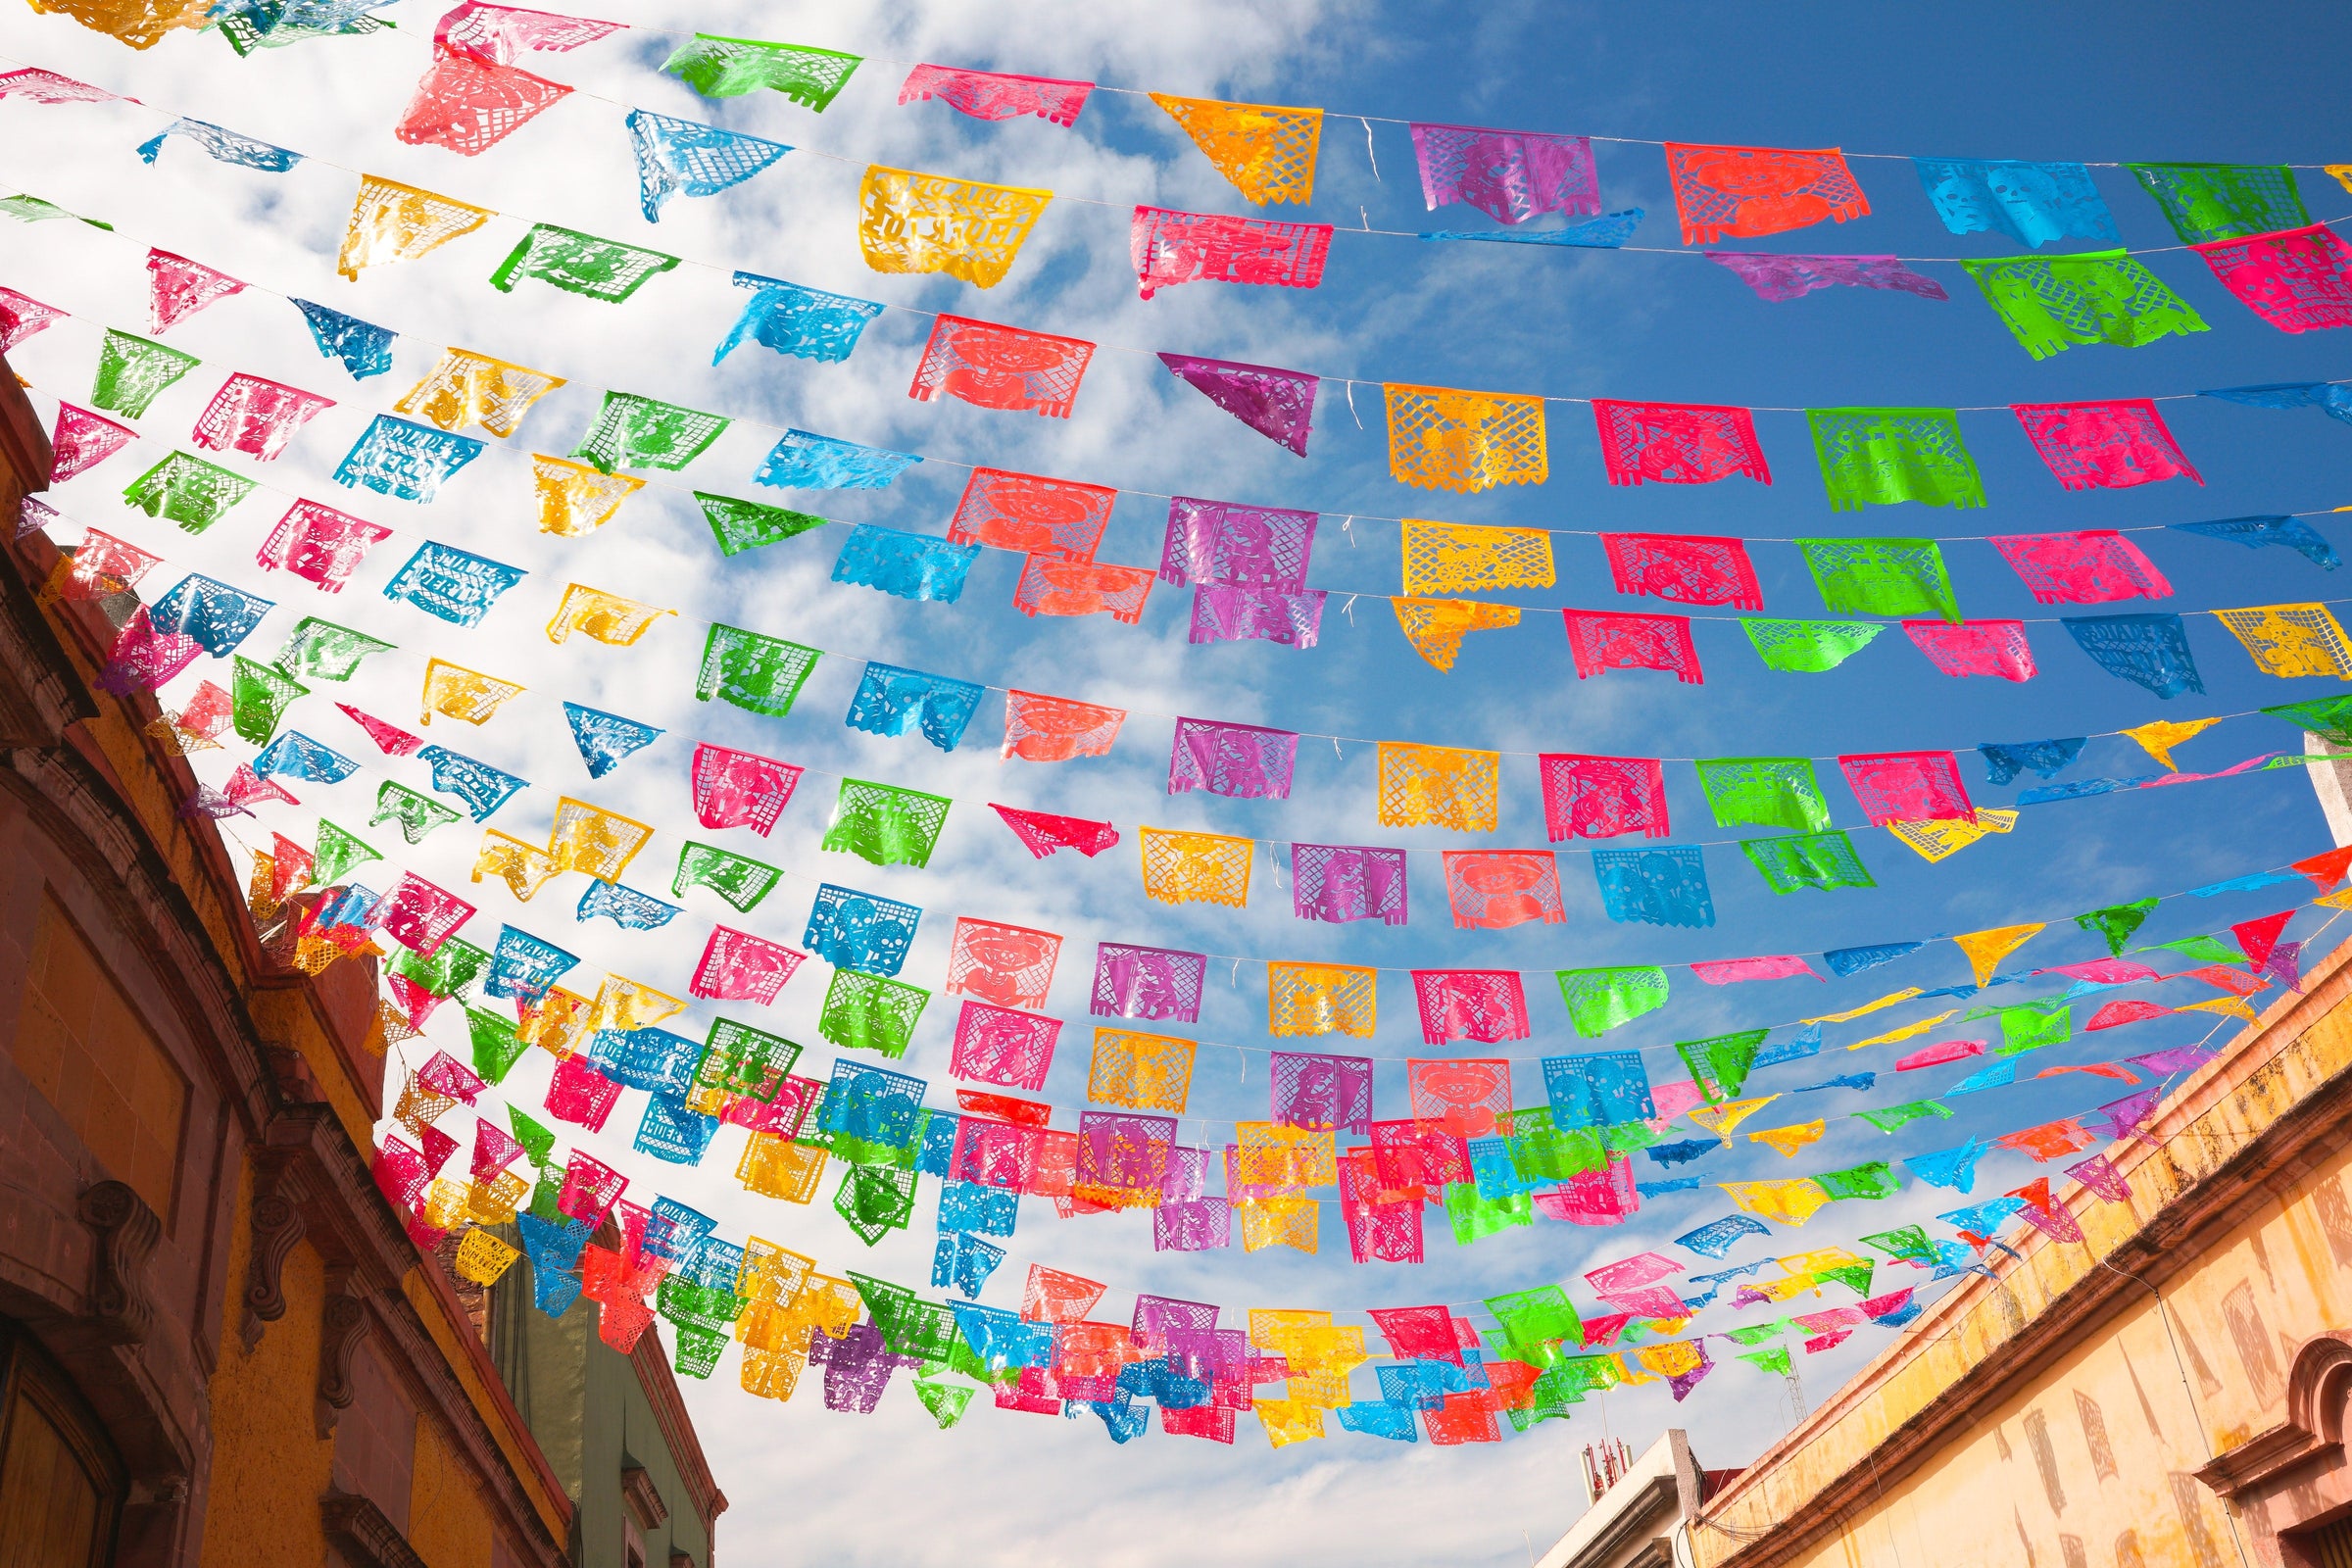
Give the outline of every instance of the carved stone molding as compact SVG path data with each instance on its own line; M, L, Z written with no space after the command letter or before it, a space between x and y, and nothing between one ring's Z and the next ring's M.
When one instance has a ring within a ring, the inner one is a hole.
M331 1490L321 1499L321 1511L327 1540L356 1568L429 1568L376 1504L366 1497Z
M318 1435L322 1441L332 1433L338 1414L351 1405L357 1392L352 1376L352 1361L369 1327L369 1309L360 1298L339 1291L326 1297L322 1314L321 1340L318 1388Z
M114 1345L142 1344L153 1330L156 1315L145 1265L162 1236L161 1220L142 1199L123 1182L108 1180L94 1184L79 1195L77 1217L94 1235L92 1266L85 1317L101 1339Z
M2238 1444L2196 1473L2218 1494L2235 1500L2260 1498L2305 1478L2296 1473L2312 1461L2325 1458L2337 1468L2344 1463L2342 1427L2347 1399L2352 1397L2352 1330L2328 1332L2305 1344L2296 1353L2287 1384L2285 1420Z
M256 1172L257 1189L250 1210L251 1244L240 1339L249 1353L259 1342L264 1325L282 1318L287 1306L281 1280L283 1263L306 1230L301 1209L292 1198L280 1190L271 1172Z
M664 1523L668 1516L667 1506L646 1469L640 1466L623 1467L620 1476L620 1490L624 1504L640 1530L651 1531Z

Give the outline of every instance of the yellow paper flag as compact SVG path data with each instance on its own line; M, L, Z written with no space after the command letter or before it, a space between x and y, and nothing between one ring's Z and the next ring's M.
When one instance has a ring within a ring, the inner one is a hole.
M375 175L363 175L338 258L338 272L354 280L363 268L416 260L446 242L482 226L495 213Z
M1501 484L1544 484L1548 474L1544 409L1541 397L1396 384L1384 385L1388 413L1391 469L1396 480L1416 486L1475 493Z
M2238 1017L2251 1021L2259 1021L2258 1012L2242 998L2231 996L2224 996L2187 1004L2176 1010L2189 1010L2213 1012Z
M585 535L610 520L622 501L642 488L646 481L621 473L605 473L590 466L542 454L532 454L540 531L567 538Z
M31 0L33 12L66 15L92 30L100 31L136 50L149 49L174 28L203 28L211 20L211 0Z
M477 1226L467 1231L457 1251L454 1263L457 1273L475 1285L487 1287L495 1284L520 1253L489 1231Z
M1976 808L1974 822L1958 819L1937 819L1887 823L1890 832L1929 861L1936 863L1989 834L2012 832L2020 814L2015 808Z
M1868 1039L1855 1042L1848 1047L1848 1051L1908 1040L1933 1029L1954 1015L1959 1010L1955 1008Z
M2123 735L2131 737L2149 755L2167 769L2178 770L2170 755L2172 749L2222 720L2216 716L2187 721L2154 721L2121 731Z
M1694 1343L1678 1341L1642 1347L1630 1352L1645 1369L1661 1377L1674 1378L1695 1370L1705 1361L1700 1346Z
M2352 191L2352 164L2324 166L2325 172L2336 178L2348 191Z
M1139 831L1144 886L1148 897L1166 904L1204 902L1238 907L1246 905L1255 840L1211 834L1179 832L1144 826Z
M1922 994L1920 988L1912 987L1880 998L1849 1010L1801 1020L1807 1024L1848 1021L1912 999Z
M1826 1130L1826 1120L1818 1119L1811 1122L1750 1132L1747 1137L1750 1142L1764 1144L1774 1149L1785 1157L1792 1157L1801 1150L1822 1138Z
M1322 1407L1305 1400L1294 1399L1269 1400L1261 1397L1254 1400L1253 1411L1261 1423L1271 1446L1278 1448L1297 1442L1321 1439L1325 1436Z
M1837 1269L1856 1266L1867 1261L1843 1247L1833 1246L1775 1259L1788 1275L1811 1277Z
M423 683L420 724L428 725L436 713L478 726L488 720L506 703L526 689L522 686L457 665L436 658L429 661Z
M555 616L546 628L550 643L562 644L575 631L611 646L631 646L661 616L674 614L674 611L654 607L575 583L567 585Z
M1515 627L1521 622L1521 612L1515 607L1471 601L1407 598L1392 598L1391 603L1407 641L1426 662L1442 671L1450 670L1456 661L1464 635L1470 631Z
M1780 1097L1776 1094L1692 1108L1689 1113L1690 1119L1695 1124L1728 1141L1731 1133L1740 1122Z
M1336 1033L1370 1039L1376 1027L1377 971L1369 967L1294 961L1275 961L1268 964L1269 1032L1277 1036L1314 1036Z
M859 243L867 265L876 271L898 273L945 272L986 289L1004 277L1036 221L1052 198L1051 190L997 185L873 165L867 168L860 188Z
M1172 117L1213 165L1247 198L1257 204L1311 201L1322 113L1319 109L1233 103L1152 93L1152 101Z
M1099 1026L1096 1031L1087 1089L1088 1101L1142 1109L1183 1112L1186 1107L1197 1047L1194 1041L1132 1030Z
M1741 1209L1789 1225L1801 1225L1830 1200L1829 1194L1811 1179L1799 1178L1790 1180L1717 1183Z
M2047 924L2038 922L1979 931L1951 938L1970 958L1977 985L1981 988L1990 980L2000 960L2012 953Z
M1377 818L1382 826L1435 825L1462 831L1494 831L1498 812L1499 753L1442 748L1412 743L1381 742L1378 746Z
M500 437L512 436L529 408L549 391L565 384L565 378L528 368L466 350L450 347L429 373L394 405L395 412L427 420L443 430L460 431L476 424Z
M655 1024L683 1010L687 1003L622 976L608 975L600 987L591 1009L589 1026L593 1029L633 1030Z
M557 986L550 988L536 1004L519 1004L517 1009L520 1019L517 1037L561 1058L571 1055L592 1030L593 1003L588 999Z
M580 870L606 882L616 882L630 859L643 848L656 830L650 825L567 797L560 799L548 851L561 870Z
M2278 677L2323 676L2352 679L2352 649L2347 649L2343 631L2325 605L2310 603L2213 612L2238 639L2261 670Z
M471 880L479 884L487 874L504 880L517 901L526 902L561 869L545 851L496 829L487 829L471 873Z
M1548 533L1543 530L1467 525L1407 518L1402 523L1401 552L1402 584L1406 595L1493 591L1523 587L1549 587L1557 580Z
M1251 1252L1270 1247L1287 1247L1303 1253L1316 1254L1319 1247L1319 1204L1312 1198L1267 1198L1239 1204L1244 1251ZM1310 1395L1309 1398L1289 1401L1304 1405L1321 1402ZM1289 1390L1296 1396L1301 1379L1293 1378Z

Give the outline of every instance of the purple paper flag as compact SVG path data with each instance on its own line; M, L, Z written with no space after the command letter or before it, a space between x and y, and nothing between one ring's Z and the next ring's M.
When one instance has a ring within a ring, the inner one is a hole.
M1170 585L1230 584L1285 594L1301 592L1311 556L1318 516L1316 513L1177 496L1172 497L1158 576Z
M1370 1137L1373 1062L1365 1057L1275 1052L1271 1058L1271 1120L1284 1126L1320 1131L1345 1131L1363 1138Z
M1300 649L1316 646L1327 594L1322 589L1296 593L1279 593L1227 584L1201 584L1196 589L1189 641L1195 644L1240 640L1263 640Z
M1391 925L1405 925L1408 913L1405 851L1374 847L1293 844L1294 911L1298 918L1337 923L1376 917Z
M1546 211L1589 217L1602 210L1589 138L1442 124L1414 123L1410 126L1427 209L1454 203L1470 204L1501 222L1515 225Z
M1909 270L1894 256L1810 256L1747 253L1707 252L1708 259L1738 273L1764 301L1785 302L1827 287L1841 285L1903 291L1928 300L1944 301L1949 297L1941 283Z
M1298 737L1296 733L1250 725L1178 717L1168 778L1168 793L1172 795L1201 788L1213 794L1241 799L1289 798Z
M1189 356L1162 353L1158 356L1167 368L1228 413L1275 442L1304 458L1319 378L1311 374L1259 366Z
M1203 954L1102 942L1098 951L1098 961L1090 1006L1093 1015L1198 1022L1207 960Z

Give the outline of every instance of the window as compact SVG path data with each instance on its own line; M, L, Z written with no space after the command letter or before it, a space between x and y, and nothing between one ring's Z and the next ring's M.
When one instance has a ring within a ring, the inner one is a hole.
M143 1023L91 946L53 895L44 891L12 1052L17 1065L111 1175L130 1186L170 1229L172 1219L187 1085L156 1037Z
M95 1568L111 1558L115 1527L122 1497L122 1473L111 1447L66 1383L22 1339L11 1343L4 1327L0 1332L0 1568Z

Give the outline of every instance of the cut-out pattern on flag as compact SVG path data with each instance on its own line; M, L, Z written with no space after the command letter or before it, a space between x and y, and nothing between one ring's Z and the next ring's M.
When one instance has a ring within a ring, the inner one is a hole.
M1506 224L1520 224L1541 214L1555 212L1576 216L1598 215L1601 204L1590 141L1587 137L1502 130L1447 124L1413 122L1410 127L1426 210L1458 203L1470 205Z
M926 402L945 394L978 407L1068 418L1096 345L1087 341L1025 330L945 314L937 318L907 395Z
M787 540L826 525L826 519L809 514L696 491L694 497L723 556L729 557ZM645 481L625 480L632 491Z
M1095 1015L1198 1022L1207 962L1202 954L1109 943L1100 944L1089 1010Z
M1686 246L1713 245L1725 237L1751 238L1784 232L1829 220L1841 221L1869 215L1870 204L1838 149L1796 150L1667 142L1664 148Z
M1510 1064L1507 1060L1471 1058L1443 1061L1408 1059L1407 1082L1413 1128L1420 1133L1440 1133L1456 1139L1492 1137L1507 1126L1511 1113Z
M1551 586L1556 579L1549 535L1543 530L1452 524L1406 517L1401 528L1402 584L1408 596L1456 591L1494 591L1511 588Z
M646 481L628 475L605 473L590 466L541 454L532 454L535 498L538 504L539 531L562 537L580 537L592 532L613 516L622 501L644 487Z
M56 321L66 318L69 313L41 303L13 289L0 287L0 353L8 352Z
M2343 630L2325 604L2304 604L2217 611L2216 615L2242 644L2258 668L2267 674L2288 678L2311 676L2352 679L2352 650L2348 650Z
M2299 229L2311 223L2290 168L2283 166L2166 163L2131 163L2124 166L2162 207L2178 237L2186 244Z
M662 207L674 195L704 197L717 194L766 170L792 149L787 145L694 122L632 109L627 119L638 172L642 212L649 222L659 221Z
M427 540L382 589L385 598L404 601L449 623L470 628L478 624L498 599L523 578L525 571L437 542Z
M1258 204L1311 201L1322 116L1320 109L1234 103L1152 93L1149 96L1181 126L1209 161L1247 199Z
M1503 484L1543 484L1549 476L1544 403L1540 397L1385 383L1391 473L1400 483L1473 493Z
M1461 831L1492 832L1495 829L1498 806L1499 754L1436 747L1413 743L1382 742L1378 744L1377 817L1382 826L1435 825Z
M1831 813L1818 786L1810 760L1802 758L1730 758L1697 760L1696 770L1717 826L1764 825L1785 827L1797 831L1817 831L1828 826Z
M1893 834L1931 863L1936 863L1989 834L2013 831L2019 812L1995 808L1976 808L1972 818L1886 823Z
M61 401L51 435L53 454L49 478L51 483L61 483L98 465L136 438L136 430Z
M987 689L979 684L869 662L844 722L850 727L884 736L904 735L914 728L943 752L955 750Z
M900 105L936 98L973 119L992 122L1030 115L1065 128L1075 123L1094 85L1090 82L918 64L910 70L897 100Z
M1665 1004L1670 992L1666 971L1657 967L1634 966L1561 971L1556 974L1575 1033L1584 1038L1596 1038Z
M1601 911L1615 921L1638 921L1645 926L1712 926L1715 922L1715 895L1707 887L1707 861L1695 844L1652 849L1593 849L1592 877L1601 892Z
M436 145L466 157L479 156L571 93L572 88L509 64L492 63L463 50L440 45L393 131L401 141L414 145Z
M1961 617L1937 543L1934 539L1906 538L1821 539L1800 537L1795 542L1804 556L1826 609L1834 612L1896 616L1932 612L1957 624Z
M2107 343L2125 347L2138 347L2165 336L2207 330L2204 322L2171 288L2124 250L1962 262L1987 302L2033 358L2045 359L2078 344Z
M1194 1041L1135 1031L1097 1027L1086 1093L1090 1102L1149 1110L1185 1111L1197 1046Z
M923 911L917 906L826 882L818 887L803 942L811 954L830 964L894 977L904 962Z
M1423 659L1441 671L1449 671L1457 660L1463 638L1471 631L1513 627L1521 623L1519 608L1475 601L1394 598L1391 603L1409 644Z
M2121 244L2112 214L2082 164L1923 158L1912 160L1928 196L1949 233L1997 232L2032 248L2063 238Z
M1314 513L1172 497L1159 572L1160 579L1176 585L1215 583L1245 585L1282 593L1300 591L1312 553L1317 516Z
M739 912L750 912L771 892L784 873L780 868L727 853L714 847L689 841L681 847L671 888L672 897L683 897L691 887L706 887L715 892Z
M184 452L174 452L124 488L123 502L153 517L169 518L179 523L185 532L201 533L254 491L257 483L231 471L204 462Z
M428 505L437 498L439 487L480 455L484 442L379 414L341 461L334 472L335 482L351 488L364 487L394 498Z
M435 791L454 795L466 805L474 822L484 821L517 791L528 786L527 780L439 746L426 746L415 755L430 768L430 785Z
M2136 598L2157 599L2172 595L2170 583L2136 546L2115 530L2089 530L2078 533L1994 536L1989 542L2021 578L2038 604L2093 604Z
M304 155L216 125L182 117L175 120L163 130L135 149L145 164L155 164L168 138L176 135L187 137L217 161L270 172L287 172Z
M208 450L242 452L263 463L279 457L296 431L316 415L335 405L333 400L240 371L224 382L198 418L190 433L195 445Z
M1443 853L1446 891L1456 928L1502 929L1533 921L1556 924L1566 921L1554 856L1550 851L1447 851Z
M1274 368L1162 352L1157 356L1168 369L1233 416L1300 457L1305 457L1319 378L1312 374Z
M602 778L629 757L665 733L663 729L601 710L590 709L566 701L563 705L574 743L591 778Z
M1143 299L1152 299L1158 289L1188 282L1206 281L1300 288L1319 287L1333 230L1329 224L1289 222L1137 206L1131 220L1130 253Z
M699 458L732 423L728 416L709 414L634 394L606 391L597 419L569 455L608 473L619 466L639 466L677 471Z
M477 424L499 437L513 436L530 408L547 393L567 383L564 378L463 349L447 348L434 368L394 405L394 412L426 420L442 430L461 431Z
M298 678L316 678L340 682L350 679L368 655L390 650L394 645L316 617L306 616L296 625L272 662L281 671ZM443 694L437 690L436 670L456 670L456 666L434 660L428 662L425 689L429 706Z
M1807 416L1830 505L1834 511L1857 511L1866 506L1917 501L1932 506L1980 507L1985 504L1981 476L1964 444L1955 411L1946 409L1842 408L1809 410Z
M1106 613L1125 625L1138 622L1155 577L1152 570L1038 554L1026 558L1013 597L1013 607L1026 615L1070 616Z
M829 852L854 854L875 865L898 864L927 865L952 804L949 799L920 792L845 777L820 848Z
M819 1036L842 1049L872 1050L891 1059L905 1055L916 1024L930 995L919 987L843 967L836 970L829 981L819 1019Z
M434 43L496 64L511 64L528 51L566 52L625 28L625 24L467 0L443 16L435 25Z
M2201 485L2202 478L2181 453L2162 417L2149 399L2011 406L2030 441L2065 490L2129 487L2183 476Z
M549 852L561 869L581 871L601 881L617 882L627 864L653 836L653 826L571 798L560 798L549 842Z
M1377 970L1361 966L1289 961L1268 962L1268 1032L1281 1037L1310 1037L1336 1033L1366 1039L1374 1037L1377 1020Z
M2212 241L2192 246L2220 281L2244 305L2279 330L2292 333L2352 325L2352 253L2325 223L2278 232Z
M1274 1052L1270 1059L1271 1116L1277 1124L1310 1131L1345 1132L1368 1139L1372 1112L1373 1063L1369 1058L1316 1054Z
M1296 733L1250 725L1178 717L1166 789L1171 796L1200 787L1209 793L1234 798L1289 798L1298 739Z
M1062 941L1058 934L958 916L953 936L944 990L951 994L968 994L998 1005L1035 1011L1045 1005Z
M1050 857L1061 848L1073 848L1088 858L1121 842L1119 833L1110 823L1049 813L1015 809L992 803L991 807L1037 859Z
M1938 820L1976 821L1976 811L1966 793L1955 757L1949 752L1913 752L1839 756L1838 765L1873 826Z
M1775 894L1785 894L1802 888L1829 890L1846 887L1875 887L1875 883L1843 831L1834 830L1773 839L1741 841L1741 849Z
M487 874L504 882L516 901L526 902L560 870L543 850L497 830L488 830L470 873L471 882L480 883Z
M489 209L476 207L375 175L363 174L339 252L337 268L342 276L356 280L361 269L416 260L449 241L476 230L496 215Z
M1740 623L1767 668L1789 672L1823 672L1835 668L1875 640L1884 627L1884 623L1762 618L1743 617Z
M98 676L98 685L116 695L160 688L193 662L205 651L193 637L157 630L148 607L140 606L122 626L109 652L107 663Z
M691 772L696 819L710 829L744 826L764 837L771 830L802 777L802 767L752 754L702 743L697 745Z
M150 294L151 329L160 335L180 319L247 287L242 281L205 266L173 254L150 248L145 264L151 275Z
M1728 537L1605 533L1600 536L1618 593L1646 595L1678 603L1712 606L1725 605L1757 612L1763 608L1762 593L1741 540Z
M676 612L636 602L577 583L568 584L546 630L549 642L561 645L575 631L609 646L622 647L634 645L661 617Z
M1655 760L1544 753L1539 760L1548 840L1557 843L1571 838L1601 839L1637 834L1652 838L1666 837L1670 830L1661 764Z
M92 406L135 419L143 418L155 398L200 364L196 357L118 329L109 329L102 341L90 397Z
M871 164L866 170L860 187L859 245L867 267L879 272L906 273L944 272L985 289L1003 280L1053 195L1050 190L997 185Z
M1643 668L1672 672L1682 684L1701 684L1704 679L1687 617L1564 610L1561 614L1579 679L1590 679L1613 669Z
M705 97L737 97L761 89L775 90L793 102L820 113L831 104L863 57L826 49L699 34L672 52L660 69L676 75Z
M1741 407L1639 403L1594 399L1593 408L1606 474L1611 485L1637 485L1646 482L1681 484L1710 483L1739 473L1771 484L1770 468L1754 432L1750 411Z
M163 559L94 527L85 527L83 542L74 549L67 571L44 588L44 597L51 593L68 602L79 602L103 598L133 589Z
M714 622L709 635L696 688L697 700L718 699L750 711L776 717L785 716L820 656L817 650Z
M882 312L882 305L739 270L734 273L734 286L755 291L735 323L713 354L712 365L720 364L747 338L774 351L819 363L847 362L868 323Z
M1015 690L1006 692L1005 732L1001 755L1044 763L1107 754L1126 716L1126 711Z
M493 716L504 704L522 693L526 688L438 659L429 660L424 676L419 723L428 727L435 712L478 726Z
M116 94L51 71L35 68L23 68L0 74L0 99L19 95L33 103L46 106L116 101ZM117 30L111 25L102 28L136 49L147 46ZM185 21L170 20L164 24L202 26L203 17L192 14ZM151 23L161 20L151 15L146 20Z
M1374 847L1293 844L1291 858L1295 913L1298 918L1339 923L1375 917L1392 926L1407 924L1409 910L1405 851Z
M981 545L1020 553L1092 561L1118 493L1108 487L986 467L974 468L948 527L948 540L959 544Z
M959 1011L950 1068L952 1076L1030 1091L1042 1090L1061 1026L1059 1021L967 1000Z
M321 356L338 361L354 379L364 379L389 371L392 362L391 345L397 334L387 329L305 300L289 300L300 310Z
M1514 970L1411 970L1424 1040L1433 1048L1460 1038L1490 1044L1529 1038L1532 1031L1519 973Z
M898 453L794 429L780 438L754 478L759 483L780 488L842 489L875 489L888 487L902 471L923 460L917 455Z
M807 956L767 940L721 925L714 926L690 981L689 995L710 1000L749 1001L763 1005L771 1004Z
M832 581L866 586L908 601L956 603L980 547L868 524L858 524L851 530L833 568Z
M1144 827L1139 830L1146 896L1159 902L1173 904L1202 902L1238 907L1246 905L1255 846L1253 839Z
M1932 301L1946 301L1949 295L1941 284L1909 269L1893 255L1831 256L1727 252L1707 252L1707 259L1737 273L1764 302L1785 303L1821 289L1842 285L1907 293Z
M1902 623L1905 633L1937 669L1951 676L1993 676L2017 682L2033 679L2037 672L2023 621L1991 620L1955 622L1907 620Z
M1640 1052L1614 1052L1544 1057L1542 1063L1552 1124L1557 1130L1565 1131L1650 1120L1659 1114Z

